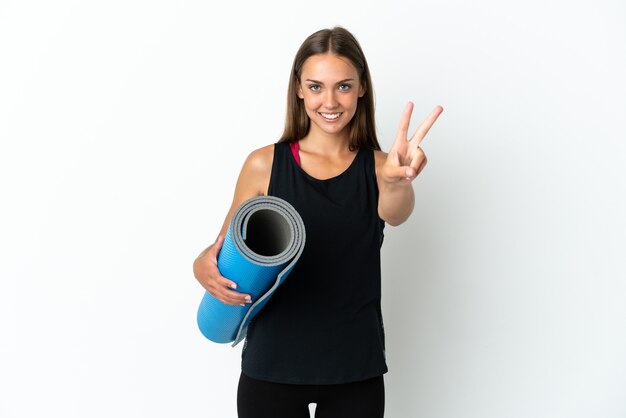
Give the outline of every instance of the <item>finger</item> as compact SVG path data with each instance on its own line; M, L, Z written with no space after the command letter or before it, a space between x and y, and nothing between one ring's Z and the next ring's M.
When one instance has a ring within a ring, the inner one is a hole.
M400 179L409 177L410 178L414 176L416 172L415 168L408 166L402 166L400 167L389 167L385 173L388 177Z
M216 261L215 264L214 271L209 273L211 274L210 275L211 279L219 285L229 288L233 289L237 289L237 284L233 281L221 275L221 273L218 266Z
M233 283L229 280L220 276L219 278L213 281L209 288L211 294L221 301L228 304L235 305L239 305L252 302L251 295L234 290L230 289L225 283Z
M431 112L418 128L413 136L410 141L413 147L417 147L421 142L439 116L443 111L443 107L438 104Z
M244 307L246 303L251 303L251 296L247 294L242 293L232 290L224 289L221 293L222 297L221 300L225 303L233 305L244 305Z
M224 240L224 236L220 235L219 235L217 240L213 247L212 248L210 259L216 264L217 264L217 257L222 247Z
M224 295L227 300L231 302L238 305L251 302L251 296L232 289L237 289L237 284L233 281L227 278L220 275L216 281L222 286L218 286L218 290Z
M427 160L428 161L425 157L424 161L423 161L418 169L417 175L418 174L424 169L427 164Z
M232 289L237 289L237 284L233 281L229 279L222 276L219 276L218 282L223 286Z
M402 114L396 137L395 142L402 141L406 142L408 135L408 130L411 116L414 105L410 100L405 107Z
M419 147L416 147L418 148L414 151L413 156L411 160L409 165L414 168L417 169L424 159L426 159L426 156L423 150Z
M415 170L416 176L419 175L426 165L427 163L427 159L424 155L424 158L416 161L415 165L411 164L412 167L416 167Z
M234 297L230 295L226 294L218 294L214 296L221 302L227 305L238 306L245 306L248 302L238 297Z
M392 149L390 149L388 154L386 158L385 165L396 166L394 167L400 166L402 165L398 151L395 147L392 147Z

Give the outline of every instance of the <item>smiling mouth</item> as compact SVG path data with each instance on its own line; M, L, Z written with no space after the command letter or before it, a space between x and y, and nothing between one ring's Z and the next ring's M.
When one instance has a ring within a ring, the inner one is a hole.
M318 112L324 119L329 120L334 120L338 118L343 112L333 113L326 113Z

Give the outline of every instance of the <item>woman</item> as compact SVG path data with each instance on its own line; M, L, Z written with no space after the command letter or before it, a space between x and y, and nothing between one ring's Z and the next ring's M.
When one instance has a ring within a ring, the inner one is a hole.
M384 413L384 374L387 370L381 308L380 250L385 222L396 227L408 218L415 206L412 183L428 161L419 144L443 109L437 106L408 142L407 133L413 105L410 101L404 110L397 135L389 154L382 152L376 138L372 84L366 59L356 39L342 27L317 31L304 41L295 57L289 84L286 125L280 141L251 152L241 169L232 204L215 243L202 252L194 262L194 275L207 291L226 304L241 305L252 302L250 296L236 291L236 283L221 276L217 267L217 258L234 210L244 201L258 195L272 195L288 200L300 214L305 224L307 240L303 253L290 275L250 324L242 353L242 366L237 399L239 417L309 417L308 403L317 403L316 417L382 417Z

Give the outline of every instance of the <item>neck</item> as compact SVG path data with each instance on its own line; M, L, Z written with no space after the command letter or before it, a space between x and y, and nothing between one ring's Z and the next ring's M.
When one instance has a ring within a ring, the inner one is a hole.
M306 136L300 140L300 149L304 146L304 150L318 154L329 155L337 155L344 154L349 148L349 137L347 127L337 134L330 134L321 130L312 124L310 129Z

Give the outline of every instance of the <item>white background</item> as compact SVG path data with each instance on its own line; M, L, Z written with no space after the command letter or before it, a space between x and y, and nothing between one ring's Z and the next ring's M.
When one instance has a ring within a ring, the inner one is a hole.
M437 103L446 109L422 144L430 162L415 182L416 207L411 219L398 228L387 227L383 253L383 311L387 335L386 416L444 418L621 418L626 416L626 164L626 7L622 1L487 1L373 2L369 1L307 2L105 1L0 1L0 252L0 417L235 417L241 346L216 345L203 338L194 321L203 290L192 275L192 259L216 237L228 208L239 169L250 151L277 140L283 128L288 75L296 50L309 33L338 24L355 33L369 60L376 95L378 134L384 150L388 150L406 101L416 102L410 133Z

